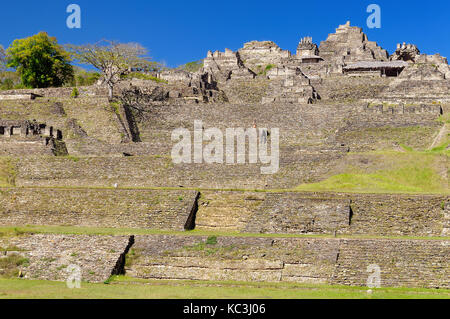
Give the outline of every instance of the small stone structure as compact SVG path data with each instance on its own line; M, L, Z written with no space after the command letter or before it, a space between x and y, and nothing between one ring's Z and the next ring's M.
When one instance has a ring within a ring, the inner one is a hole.
M420 54L422 55L417 56L415 60L417 64L425 64L433 66L440 72L445 75L445 79L450 79L450 66L449 66L447 58L444 57L439 54L430 55L424 54Z
M34 136L51 137L61 140L63 136L62 135L62 131L53 128L53 126L49 126L45 124L38 123L35 121L30 121L26 120L22 121L4 120L0 120L0 136L7 137L16 137L29 138Z
M252 41L244 44L244 47L238 50L240 56L245 65L254 71L257 66L265 67L267 65L279 65L285 60L292 56L289 50L282 50L278 45L271 41Z
M221 52L217 51L213 53L208 50L207 57L204 61L204 66L201 73L207 73L215 78L219 82L225 82L231 79L252 79L257 75L249 69L245 67L241 59L239 52L234 52L228 49L225 49L225 52Z
M297 48L297 57L301 62L302 63L317 63L324 60L319 56L319 51L318 46L314 43L312 41L312 37L305 37L301 39Z
M416 57L420 56L420 52L416 45L412 44L406 44L405 42L402 44L397 44L397 48L395 52L390 58L391 61L395 61L400 60L412 63L416 62Z
M354 76L393 76L397 77L404 69L407 65L409 64L403 61L393 61L389 62L379 61L369 61L365 62L357 62L343 67L343 73L347 75Z
M34 121L22 120L24 121L6 120L0 120L0 155L5 156L19 156L43 154L54 155L67 155L67 150L64 142L62 142L63 136L62 131L51 126Z

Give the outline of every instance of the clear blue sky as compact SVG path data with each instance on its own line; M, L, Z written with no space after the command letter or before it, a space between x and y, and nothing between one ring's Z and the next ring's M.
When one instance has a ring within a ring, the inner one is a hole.
M204 58L208 50L224 50L226 47L236 51L245 42L253 40L272 40L282 48L294 52L300 38L304 36L313 36L313 41L318 44L334 31L337 26L351 20L352 25L363 27L370 40L376 41L391 54L395 49L396 43L404 42L417 44L422 53L440 53L450 59L450 0L420 1L391 1L379 0L365 1L355 0L351 1L327 0L320 1L254 0L197 1L111 0L21 0L19 1L3 1L0 5L0 44L7 48L14 39L30 36L40 31L46 31L51 35L57 37L61 44L70 43L78 44L95 42L103 38L125 42L139 42L149 49L154 60L166 62L168 66L175 66ZM66 7L72 3L80 5L82 10L82 28L78 30L66 28ZM365 10L371 2L381 6L382 29L368 29L366 21L369 14Z

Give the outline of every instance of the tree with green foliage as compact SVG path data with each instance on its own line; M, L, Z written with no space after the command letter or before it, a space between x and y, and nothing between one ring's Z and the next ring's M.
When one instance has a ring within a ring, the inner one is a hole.
M133 69L145 69L150 67L155 63L150 61L146 55L148 51L142 46L136 43L120 43L113 41L103 40L97 43L77 46L75 45L68 45L67 47L74 59L80 63L90 65L94 67L102 72L102 80L107 85L109 92L109 98L112 99L114 86L121 80L121 76Z
M65 51L63 47L58 44L56 37L49 37L46 32L41 32L28 38L15 40L10 47L6 50L7 55L8 67L16 68L21 77L23 84L28 87L38 88L53 87L57 87L61 86L65 83L72 81L74 74L73 68L71 64L71 57L69 53Z

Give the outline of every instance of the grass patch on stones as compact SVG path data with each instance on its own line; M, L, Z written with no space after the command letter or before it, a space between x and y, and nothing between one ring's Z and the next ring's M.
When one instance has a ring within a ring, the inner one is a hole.
M449 240L450 237L439 237L401 236L384 236L362 235L343 235L337 234L337 236L325 234L278 234L244 233L221 231L195 230L189 231L169 231L153 229L129 228L111 228L89 227L65 226L30 226L0 227L0 237L5 236L20 236L36 234L55 234L78 235L100 235L104 236L151 235L191 236L204 237L205 242L202 245L213 247L215 246L214 242L220 237L244 237L267 238L333 238L364 239L406 239L429 240Z
M15 185L16 171L16 166L13 160L9 158L0 158L0 187L10 187Z
M317 183L305 184L299 185L295 190L302 191L328 191L347 192L370 193L394 193L445 194L450 193L448 186L448 177L440 176L440 169L445 165L448 160L448 156L437 150L426 152L415 152L409 149L407 153L397 152L374 152L366 154L368 158L376 156L378 162L371 166L351 163L345 168L343 173L334 175L327 179Z
M17 254L13 253L5 256L0 256L0 278L9 278L18 277L20 272L19 266L20 267L27 267L29 264L29 260Z

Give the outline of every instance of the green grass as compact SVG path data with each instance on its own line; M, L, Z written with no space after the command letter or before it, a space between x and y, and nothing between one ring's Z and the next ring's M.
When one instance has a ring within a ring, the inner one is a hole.
M353 166L348 166L344 173L338 174L318 183L303 184L294 189L300 191L316 191L320 192L325 191L351 192L366 193L423 193L446 194L450 193L447 182L443 177L439 175L439 165L443 165L448 159L442 148L437 148L427 152L415 152L410 148L402 146L407 149L407 153L397 152L374 152L368 153L368 156L375 155L381 155L377 158L386 168L371 170Z
M6 158L0 158L0 187L10 187L15 185L16 169L16 167L12 159Z
M81 158L71 155L68 155L60 157L63 158L70 160L74 162L78 162L80 159Z
M162 235L185 236L197 236L208 237L205 244L210 245L216 245L218 237L253 237L276 238L335 238L334 235L320 234L279 234L243 233L224 231L194 230L190 231L161 230L153 229L131 228L112 228L90 227L64 226L38 226L28 225L26 226L18 226L14 227L6 226L0 227L0 237L9 237L24 236L32 234L57 234L80 235L114 235L118 236L123 235ZM341 235L337 234L336 238L363 239L404 239L427 240L448 240L450 237L435 237L405 236L384 236L362 235Z
M141 73L137 72L132 72L122 77L125 79L133 79L133 78L145 80L150 80L159 83L169 83L165 80L161 79L155 77L148 74Z
M203 66L204 65L203 60L198 60L200 61L195 61L187 63L177 68L178 69L185 70L185 71L194 73L200 70Z
M450 291L445 289L384 288L372 289L372 293L368 293L366 287L358 287L280 283L232 282L184 281L167 281L145 280L123 277L114 277L109 279L107 284L82 283L80 289L68 289L65 282L38 281L14 279L8 280L0 279L0 298L31 299L92 299L96 298L101 299L202 299L309 299L392 299L396 298L415 299L450 299Z
M5 257L0 258L0 278L9 278L16 277L19 275L19 271L18 267L21 266L25 266L29 264L29 260L17 254L13 253L14 254L10 254Z
M450 123L450 112L447 112L442 115L441 114L437 121L444 124L446 123Z

